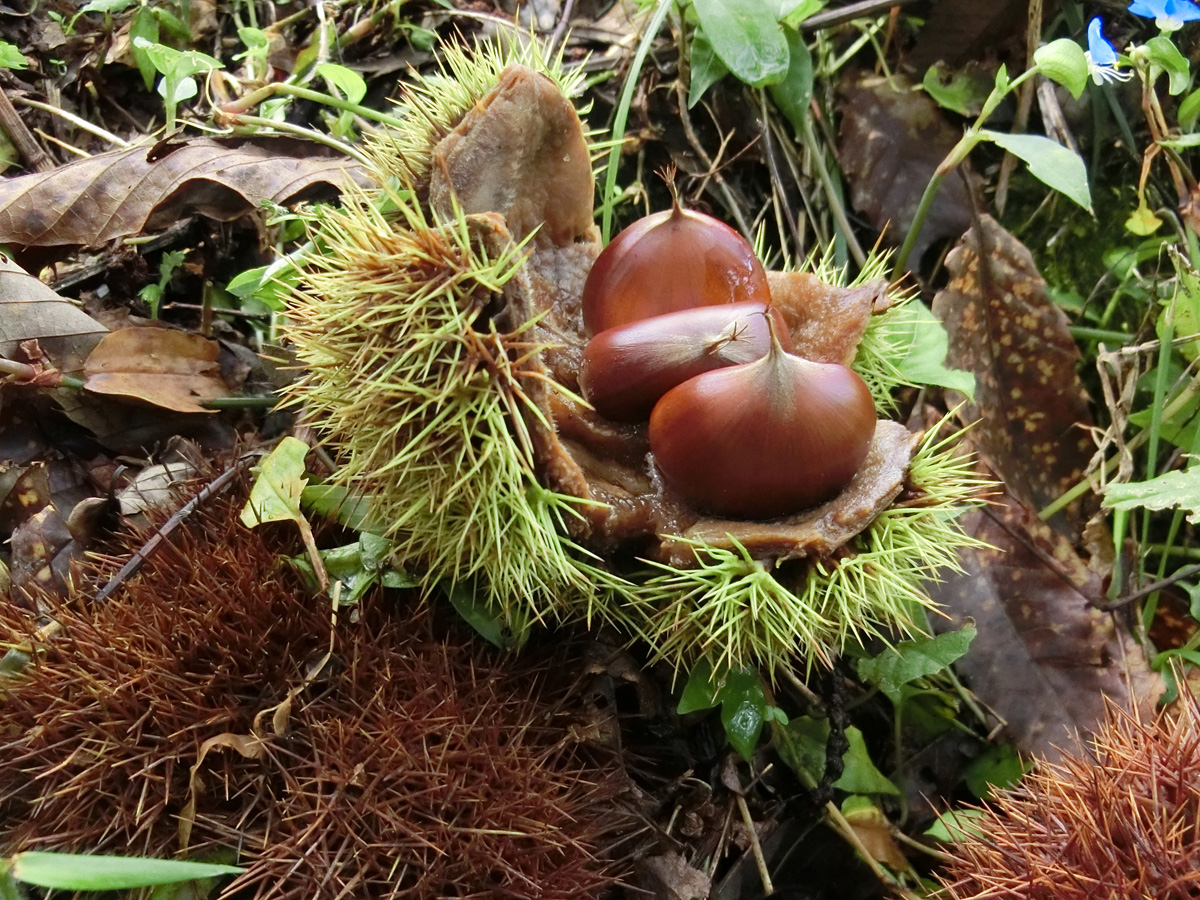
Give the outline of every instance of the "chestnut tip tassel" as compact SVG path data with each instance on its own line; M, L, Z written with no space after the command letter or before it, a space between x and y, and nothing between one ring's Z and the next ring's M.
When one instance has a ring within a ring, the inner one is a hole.
M754 362L718 369L695 376L667 392L654 407L649 424L650 447L665 481L698 511L737 519L764 520L792 514L829 500L850 483L869 450L876 423L874 401L867 386L858 375L845 366L813 362L786 352L775 338L768 355Z
M584 350L578 381L585 397L601 415L613 421L634 422L647 420L655 404L668 390L697 375L716 368L752 362L765 356L770 350L773 333L778 335L785 349L791 350L791 340L780 312L758 301L688 309L640 320L606 330L592 339ZM775 323L768 327L768 313Z

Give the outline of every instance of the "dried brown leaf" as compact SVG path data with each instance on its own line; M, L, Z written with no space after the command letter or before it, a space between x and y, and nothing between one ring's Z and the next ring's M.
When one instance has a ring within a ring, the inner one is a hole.
M205 138L164 142L96 155L44 173L35 173L0 181L0 242L22 247L98 247L113 240L155 229L187 215L198 214L221 221L234 220L268 200L283 204L319 187L339 189L359 175L359 168L346 160L306 156L296 151L306 145L293 141L242 142L236 145Z
M844 78L840 90L839 112L842 116L838 155L850 181L852 205L878 229L887 229L885 238L896 245L904 239L921 197L937 166L961 137L961 129L954 127L928 95L913 88L899 76L888 79L871 75ZM961 177L946 178L932 204L909 261L915 269L927 247L941 238L958 238L971 224L971 210L979 195L978 179L963 165L971 185L970 194Z
M975 401L964 406L961 415L969 421L980 420L971 437L982 458L1015 498L1034 509L1042 509L1080 479L1094 449L1088 430L1093 425L1087 397L1076 371L1081 358L1063 312L1053 303L1028 249L992 219L985 215L946 259L952 280L935 298L932 306L950 335L946 366L974 372L976 379ZM1086 522L1087 511L1074 506L1060 525L1073 538Z
M85 364L86 389L96 393L133 397L161 407L179 412L212 412L199 404L203 401L225 396L229 392L219 376L217 343L196 335L163 328L133 327L111 333L95 348Z
M37 340L42 350L61 371L69 373L80 370L85 359L106 332L106 328L0 253L0 356L21 361L26 359L19 346L25 340ZM0 181L0 193L6 182Z
M1136 702L1151 708L1161 689L1137 645L1111 615L1095 609L1088 600L1103 600L1100 578L1089 570L1066 538L1010 497L1001 496L988 507L968 513L962 522L967 531L992 547L962 553L964 572L929 587L931 595L954 620L975 619L978 634L967 655L956 664L978 697L1007 721L1007 734L1022 751L1058 758L1059 748L1072 748L1077 733L1090 733L1103 719L1106 697L1126 709Z

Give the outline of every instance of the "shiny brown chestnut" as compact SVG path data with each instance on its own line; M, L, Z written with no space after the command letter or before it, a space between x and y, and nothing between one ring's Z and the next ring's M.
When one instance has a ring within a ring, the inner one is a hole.
M668 390L697 375L713 369L752 362L765 356L770 350L773 330L786 351L793 348L783 319L777 310L758 301L687 309L621 325L598 334L586 346L579 373L579 383L585 397L601 415L615 421L646 421L656 403ZM767 315L772 316L773 324L768 326Z
M798 512L832 498L849 484L867 454L877 422L870 390L858 375L842 365L815 363L787 353L776 339L766 357L747 364L718 369L695 376L667 392L654 407L649 424L650 447L665 481L697 510L731 518L770 519Z
M676 201L671 209L642 218L619 233L598 256L589 273L582 295L583 322L590 336L630 322L688 308L738 302L769 302L770 296L765 273L750 244L737 232L711 216L683 209Z

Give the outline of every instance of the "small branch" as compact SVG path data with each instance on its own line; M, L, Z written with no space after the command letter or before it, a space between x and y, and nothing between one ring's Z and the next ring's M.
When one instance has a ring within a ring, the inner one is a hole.
M15 100L20 105L39 110L59 117L69 122L76 127L112 144L122 149L131 146L129 142L67 111L27 98L19 97Z
M11 140L27 163L29 169L36 172L45 172L55 168L55 163L37 142L13 105L5 90L0 87L0 126Z
M770 895L775 891L768 870L764 854L745 798L740 794L735 798L746 828L752 851L763 886L764 894Z

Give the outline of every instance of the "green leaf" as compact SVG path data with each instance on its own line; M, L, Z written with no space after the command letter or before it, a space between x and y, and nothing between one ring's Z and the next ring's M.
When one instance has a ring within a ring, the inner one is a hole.
M265 60L269 54L270 48L270 36L261 29L248 26L242 26L237 29L238 38L246 49L241 53L234 56L235 60L254 58Z
M1163 222L1146 204L1143 199L1140 204L1124 223L1127 230L1135 235L1144 237L1154 233L1162 226Z
M796 30L806 20L826 6L823 0L780 0L779 9L777 13L777 19L781 22L790 30Z
M693 108L712 85L726 75L729 70L715 53L705 33L698 28L694 33L691 47L690 66L690 80L687 104L689 109Z
M133 6L139 0L91 0L79 9L76 16L95 12L107 14L123 11Z
M914 385L931 385L954 389L974 400L975 378L973 373L945 367L945 361L948 351L948 336L944 326L924 303L915 300L891 311L888 326L891 331L889 339L894 346L904 347L903 355L894 361L903 378Z
M1028 768L1015 748L1009 744L990 746L969 764L964 774L964 783L976 798L983 799L989 796L994 788L1003 788L1016 784L1023 776Z
M826 770L827 752L830 724L828 720L804 716L794 718L785 726L775 730L778 751L785 764L813 785L820 783ZM849 726L846 730L848 749L843 758L843 773L834 784L837 789L858 794L880 794L899 795L899 788L878 770L869 756L862 733L857 727Z
M936 840L948 843L959 841L973 836L985 837L984 833L978 823L986 814L983 810L973 809L953 810L940 813L936 822L923 833Z
M856 794L878 794L899 795L900 792L896 785L880 772L871 759L862 733L856 726L848 726L845 733L849 747L843 757L843 773L834 784L837 789Z
M786 726L775 731L778 751L785 764L811 785L817 785L823 777L826 765L826 747L830 730L829 720L804 716L791 719Z
M787 724L787 716L767 703L766 694L758 672L748 667L737 668L722 675L715 674L709 662L702 660L691 670L676 711L682 715L720 705L722 722L730 744L747 762L751 759L765 722L772 721L782 725Z
M1032 174L1050 187L1060 192L1090 212L1092 208L1085 163L1078 154L1048 138L1036 135L1010 134L985 130L980 135L1026 162Z
M967 624L957 631L947 632L931 637L904 641L874 657L858 660L857 671L862 679L876 686L895 703L899 704L901 687L916 680L942 671L965 654L976 634L974 624Z
M684 715L716 706L719 702L717 697L720 686L718 679L714 678L712 666L707 660L701 659L693 668L683 690L677 709L678 715Z
M240 519L246 526L252 528L264 522L283 521L300 521L303 517L300 511L300 498L308 479L304 478L306 456L310 448L303 441L290 436L284 438L261 463L248 501L242 511Z
M1200 275L1177 255L1172 255L1177 278L1173 296L1160 315L1156 328L1160 339L1166 340L1200 333ZM1177 345L1180 352L1190 363L1200 359L1200 338ZM1168 325L1172 329L1170 339L1165 335Z
M353 492L342 486L323 484L310 484L302 490L301 501L304 508L324 517L331 518L352 531L378 533L385 531L385 525L372 513L370 498Z
M1168 90L1171 95L1177 95L1187 89L1190 77L1189 63L1170 39L1161 34L1146 41L1145 48L1148 57L1152 64L1160 68L1168 74Z
M220 876L240 874L246 870L234 866L170 860L114 856L94 856L44 852L17 853L12 859L12 876L19 881L50 889L80 891L103 891L120 890Z
M515 635L506 627L494 608L481 599L473 587L465 583L459 583L445 590L452 605L462 618L482 637L498 649L505 650L513 649L521 645L528 633L528 628L523 628Z
M148 91L153 88L157 71L145 48L139 40L155 45L159 39L159 23L150 6L141 6L135 13L130 24L131 54Z
M921 86L938 104L963 116L968 117L972 115L971 101L976 99L975 85L971 78L961 73L950 73L948 78L945 64L939 62L926 70Z
M1110 484L1103 495L1103 506L1112 509L1125 510L1139 508L1154 510L1181 507L1188 512L1188 521L1194 524L1200 523L1200 465L1187 469L1167 472L1147 481Z
M1159 438L1190 453L1200 438L1200 416L1195 415L1200 408L1200 397L1193 397L1185 405L1170 421L1164 421L1160 423ZM1150 428L1153 421L1154 409L1148 408L1131 414L1129 418L1130 424L1140 428Z
M1186 131L1193 131L1200 114L1200 88L1190 93L1180 102L1177 113L1177 120L1180 128Z
M252 298L264 304L268 309L278 312L286 308L287 298L300 281L300 273L293 261L287 257L283 257L265 266L247 270L234 277L226 286L226 290L243 300Z
M1085 89L1090 74L1084 49L1074 40L1061 38L1040 47L1035 51L1034 61L1041 74L1066 88L1075 99L1080 99Z
M161 74L182 78L223 68L223 62L213 57L195 50L182 51L160 44L150 42L144 38L133 38L133 44L144 50L154 66Z
M721 702L721 717L728 740L735 750L747 761L751 760L763 728L768 706L760 678L757 671L744 667L732 671L728 674L718 695Z
M715 52L734 75L747 84L758 88L780 80L787 74L789 63L788 45L776 16L776 10L765 0L693 0L700 24Z
M317 73L344 94L347 100L352 103L360 103L366 95L367 87L365 80L356 72L344 66L332 63L324 63L317 67Z
M194 39L189 25L162 5L156 5L149 7L157 20L161 28L165 29L174 39L186 45Z
M804 123L810 114L809 105L813 91L814 75L810 50L799 32L789 29L786 34L789 50L789 65L787 73L781 81L768 88L773 101L789 121L798 136L804 133Z
M16 70L24 69L28 68L28 61L15 45L5 41L0 41L0 68L4 68Z

